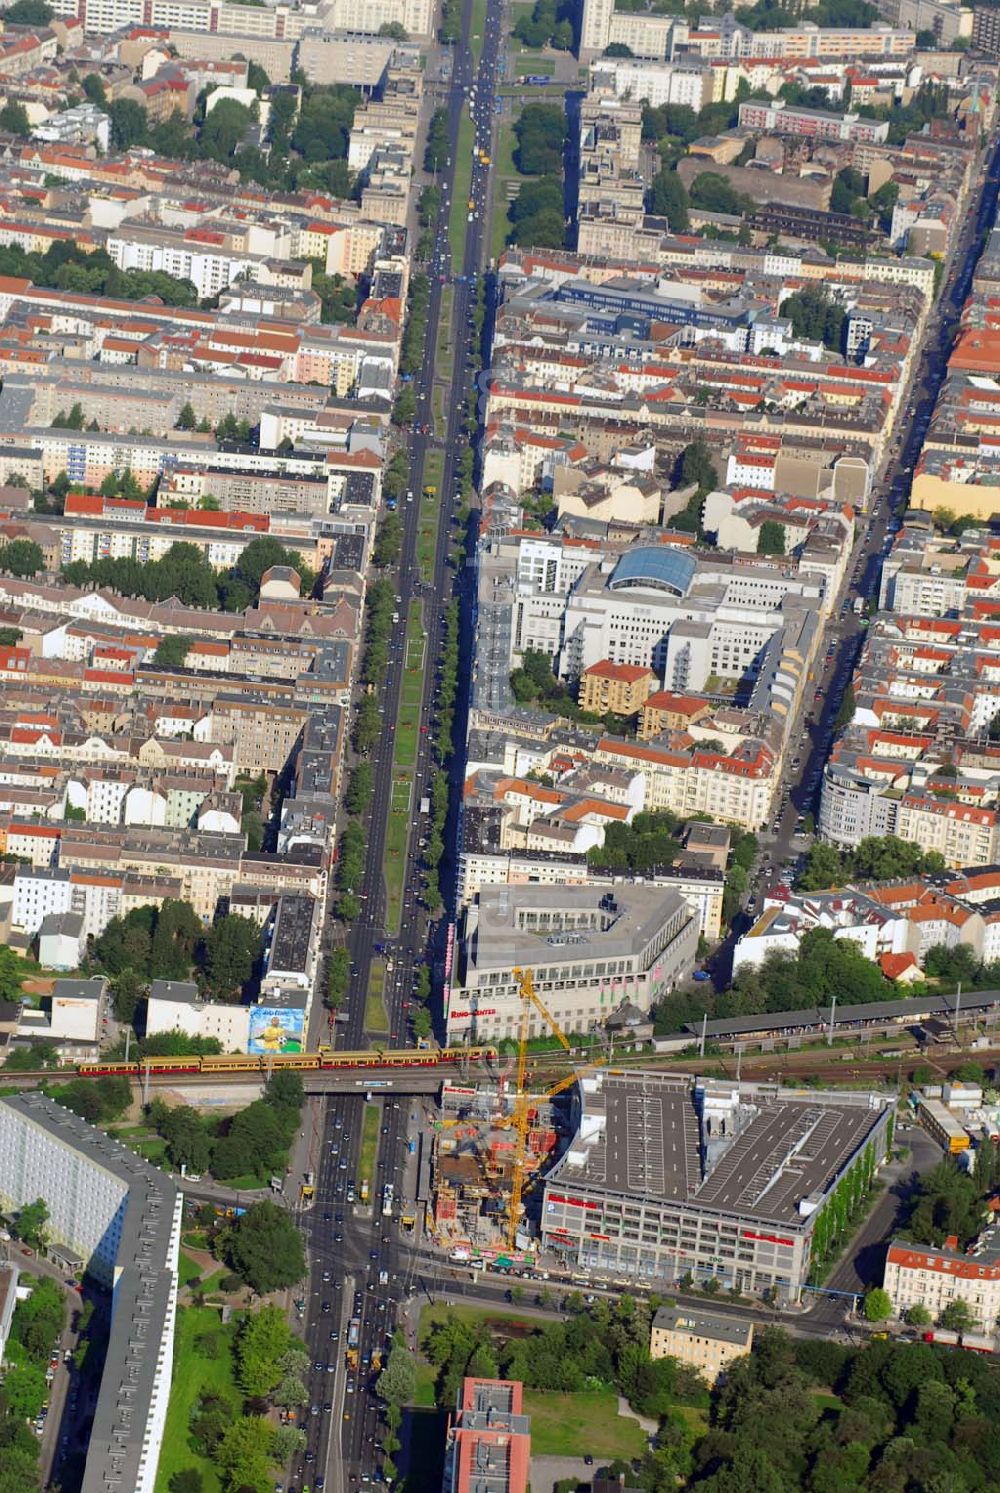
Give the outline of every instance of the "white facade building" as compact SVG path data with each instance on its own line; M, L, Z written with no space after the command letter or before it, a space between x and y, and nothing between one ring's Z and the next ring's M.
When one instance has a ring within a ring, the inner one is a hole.
M153 980L147 1004L146 1034L177 1032L193 1037L217 1038L224 1052L246 1052L248 1040L250 1007L242 1005L205 1001L200 998L198 988L192 981Z
M154 1493L172 1373L179 1250L183 1197L170 1178L41 1093L33 1092L0 1099L0 1207L13 1212L41 1197L48 1207L51 1238L79 1255L94 1278L113 1289L109 1338L82 1480L82 1493Z

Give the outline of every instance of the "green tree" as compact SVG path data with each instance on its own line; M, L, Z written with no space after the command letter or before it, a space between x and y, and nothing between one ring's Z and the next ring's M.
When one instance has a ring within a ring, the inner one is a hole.
M167 1109L167 1113L158 1129L167 1141L167 1152L171 1165L199 1176L209 1170L212 1152L212 1141L205 1123L197 1111L188 1106L178 1106Z
M172 1475L169 1482L169 1493L204 1493L204 1486L201 1472L198 1468L193 1467L179 1470Z
M376 1383L376 1392L382 1400L401 1406L408 1404L412 1401L416 1385L416 1369L413 1356L402 1342L394 1341L389 1357Z
M965 1334L981 1326L968 1302L963 1297L956 1297L946 1305L940 1316L940 1322L943 1327L957 1333L960 1338Z
M150 950L150 968L158 978L184 979L189 974L196 948L202 937L202 924L189 903L179 899L166 899L157 912Z
M194 409L190 402L185 402L178 414L177 420L174 427L182 431L192 431L196 430L197 420Z
M397 513L388 513L378 527L373 553L373 562L378 567L388 567L397 565L400 559L402 542L402 521Z
M22 1346L26 1355L35 1360L44 1360L63 1326L65 1311L64 1295L60 1284L52 1279L36 1279L27 1298L17 1303L11 1327L11 1338Z
M252 1173L262 1179L285 1166L287 1142L281 1123L273 1108L262 1099L252 1103L231 1118L227 1132L216 1141L213 1152L212 1172L221 1181Z
M751 199L738 192L725 177L716 172L702 172L694 178L689 189L690 202L694 206L710 212L735 216L741 216L756 206Z
M48 1390L43 1367L32 1363L25 1363L8 1368L3 1381L3 1398L9 1413L22 1419L32 1419L37 1416L46 1398Z
M142 106L133 100L121 98L113 101L109 106L107 112L110 119L110 143L114 150L124 152L137 145L145 145L148 137L148 128L146 112Z
M516 242L527 244L538 244L544 247L561 247L565 237L565 214L563 185L559 176L550 174L524 181L520 184L517 197L509 209L509 217L513 225L513 235Z
M567 135L566 115L563 108L554 104L532 103L524 106L514 126L516 139L515 164L522 175L546 175L561 176Z
M251 122L251 114L249 108L234 99L224 98L206 116L199 135L199 152L204 158L226 163L233 155L237 147L244 138Z
M0 949L0 1000L11 1001L18 999L27 970L27 966L13 949L4 944ZM39 1066L47 1066L46 1062ZM39 1047L45 1047L43 1042Z
M15 1232L20 1240L31 1247L38 1248L43 1247L48 1235L47 1225L50 1214L45 1200L40 1197L32 1203L22 1206L15 1221Z
M145 989L143 982L137 973L130 969L124 969L109 981L109 990L114 1014L117 1020L125 1024L131 1024Z
M158 665L174 668L183 666L193 640L177 634L171 634L161 638L154 652L153 662Z
M271 1466L274 1430L266 1418L259 1416L240 1416L230 1425L216 1451L215 1460L226 1476L226 1488L233 1493L244 1493L248 1489L268 1493L272 1485Z
M875 1286L866 1293L864 1300L864 1312L866 1319L870 1322L882 1322L891 1316L893 1311L892 1301L887 1292L881 1288Z
M9 1072L31 1072L43 1068L56 1068L59 1064L59 1053L54 1043L47 1040L36 1040L23 1047L18 1048L6 1058L2 1068Z
M648 210L652 215L665 217L672 232L685 234L690 228L688 194L681 179L673 169L663 168L653 178L648 196Z
M219 919L210 930L205 940L205 978L212 993L218 1000L229 1001L238 999L243 988L249 982L260 947L260 934L255 922L238 914L230 914Z
M832 299L825 285L816 283L790 295L780 305L780 315L790 318L794 335L798 338L821 342L830 350L841 351L847 314L843 306Z
M374 789L374 769L369 762L362 762L353 770L344 799L345 807L350 814L358 816L363 815L369 806Z
M44 0L15 0L4 12L4 21L8 26L47 26L52 19L54 12Z
M433 1028L433 1024L430 1011L425 1006L419 1006L411 1011L410 1021L414 1037L421 1042L430 1038Z
M416 393L411 384L406 384L400 389L393 406L392 419L394 424L400 427L405 427L411 424L416 414Z
M305 1431L291 1424L283 1424L274 1429L271 1451L271 1459L278 1466L284 1465L295 1455L305 1450L307 1439Z
M234 1419L235 1407L226 1399L219 1395L205 1394L195 1403L189 1422L192 1448L207 1457L214 1457Z
M0 570L22 577L33 577L44 569L44 555L38 543L24 539L18 539L0 546Z
M249 1398L267 1397L280 1381L282 1374L282 1361L292 1342L292 1335L283 1311L278 1306L269 1305L245 1316L236 1339L234 1351L239 1389Z
M0 129L21 137L26 137L30 135L31 129L30 121L24 105L19 102L9 100L0 110Z
M332 950L328 964L326 1004L336 1011L342 1005L347 993L350 976L351 959L348 950L341 945Z
M785 530L783 524L776 520L767 519L761 525L758 535L757 553L764 555L784 556L785 552Z
M932 1320L930 1312L923 1304L918 1302L907 1309L905 1316L907 1323L912 1326L919 1327L929 1326Z
M940 1247L948 1236L955 1235L963 1245L980 1233L983 1210L974 1179L948 1159L922 1175L911 1195L909 1213L905 1223L905 1233L918 1242Z
M301 1113L305 1098L304 1086L300 1074L294 1071L279 1069L272 1074L265 1088L264 1099L278 1114L279 1120L292 1138L300 1123Z
M302 1240L293 1220L285 1210L266 1200L254 1204L225 1231L223 1248L226 1262L259 1295L289 1286L302 1277L305 1267Z
M691 443L681 452L678 464L678 475L680 484L684 486L695 485L702 494L708 493L719 485L718 471L708 445L700 439Z

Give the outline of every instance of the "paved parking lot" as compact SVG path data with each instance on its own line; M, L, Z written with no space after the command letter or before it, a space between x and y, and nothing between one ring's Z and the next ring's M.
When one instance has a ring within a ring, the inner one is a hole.
M532 1456L530 1486L533 1493L553 1493L554 1486L561 1480L576 1477L582 1486L589 1489L592 1478L596 1469L585 1465L582 1458L573 1458L553 1456Z

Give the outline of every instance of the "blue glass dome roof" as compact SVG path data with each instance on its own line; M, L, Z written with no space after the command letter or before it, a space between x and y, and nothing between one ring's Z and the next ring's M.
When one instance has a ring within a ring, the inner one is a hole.
M641 587L667 591L678 596L685 596L696 573L697 563L695 557L685 550L667 546L640 546L626 552L618 562L608 584L612 590L634 587Z

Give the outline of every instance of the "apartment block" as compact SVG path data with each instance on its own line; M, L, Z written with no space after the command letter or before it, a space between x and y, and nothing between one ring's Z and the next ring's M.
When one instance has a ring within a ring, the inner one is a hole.
M707 1311L673 1307L660 1307L654 1315L650 1335L650 1356L653 1360L668 1356L690 1366L712 1387L717 1383L734 1360L751 1352L754 1329L752 1321Z
M579 702L582 708L599 714L610 713L623 716L635 715L644 705L655 687L656 677L651 669L633 665L614 664L609 660L602 660L584 670L581 675Z
M744 129L765 131L769 133L800 135L810 138L838 140L872 144L882 142L888 137L888 122L866 119L854 114L838 115L815 110L790 106L785 99L762 100L752 99L739 105L739 126Z
M111 1477L123 1493L153 1493L165 1426L172 1370L179 1251L183 1198L171 1179L39 1092L0 1099L0 1202L7 1211L43 1198L48 1208L51 1240L79 1258L81 1268L112 1292L109 1334L83 1469L83 1493L101 1493Z
M992 1248L985 1256L977 1252L971 1256L958 1251L956 1238L937 1248L918 1245L907 1241L893 1240L888 1247L882 1285L891 1298L895 1315L902 1316L912 1307L922 1305L935 1320L952 1302L961 1301L967 1306L975 1323L988 1333L992 1333L1000 1316L1000 1261Z

